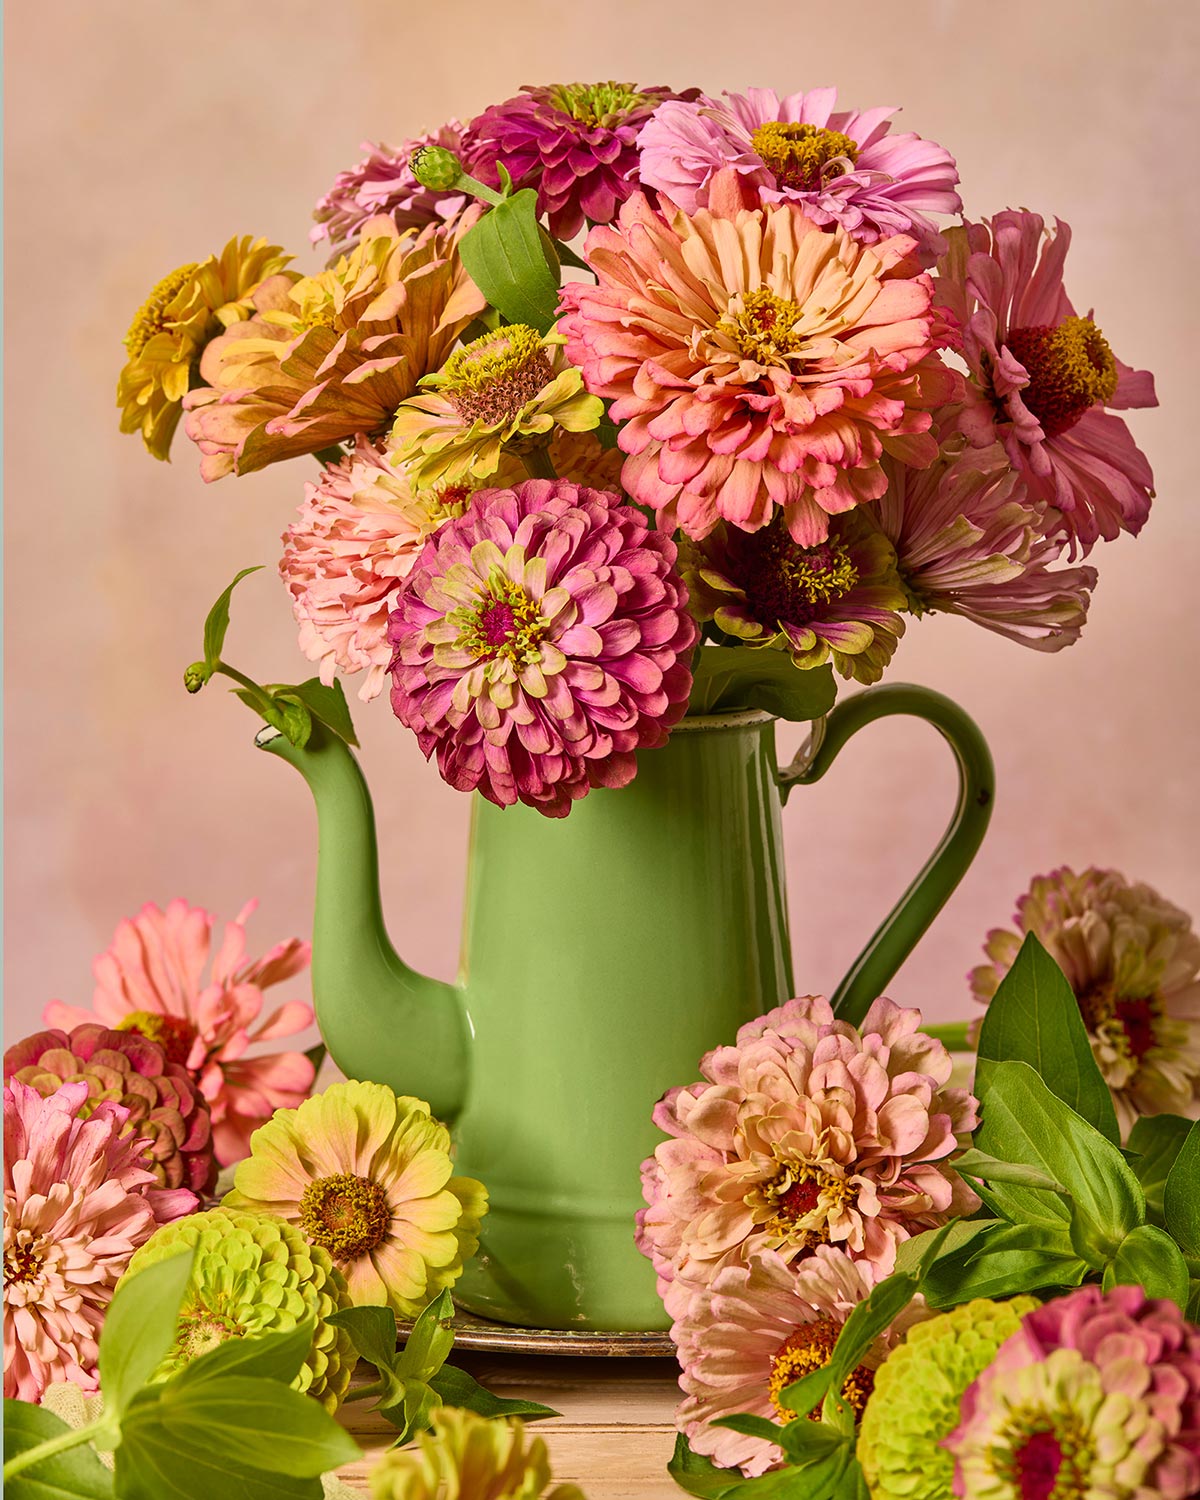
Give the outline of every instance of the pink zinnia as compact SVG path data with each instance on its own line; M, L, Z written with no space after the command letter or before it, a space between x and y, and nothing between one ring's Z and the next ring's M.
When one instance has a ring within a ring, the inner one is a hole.
M943 148L912 133L889 135L893 107L835 112L836 89L826 88L780 97L771 89L751 89L745 94L725 93L726 104L709 98L662 104L638 136L640 182L654 188L689 214L708 205L710 182L720 170L731 167L763 203L794 200L819 225L838 224L855 239L869 244L896 234L911 234L932 259L945 245L931 213L958 214L962 209L955 159Z
M526 87L516 96L490 108L471 123L475 141L466 161L471 171L484 181L499 186L497 163L504 165L517 186L537 189L539 213L546 214L552 235L569 241L585 224L608 224L636 187L638 131L663 101L682 97L663 87L646 88L617 82Z
M129 1112L121 1106L102 1102L85 1120L78 1116L88 1097L87 1082L69 1083L45 1097L14 1078L4 1088L4 1397L36 1402L52 1381L72 1381L88 1392L97 1388L98 1333L113 1290L134 1251L150 1237L157 1225L195 1210L199 1200L187 1189L159 1189L142 1153L151 1142L125 1133Z
M54 1001L45 1008L46 1024L64 1029L100 1018L108 1027L139 1032L160 1043L170 1059L189 1068L211 1106L216 1157L226 1165L248 1154L250 1134L279 1108L295 1108L307 1095L315 1076L311 1059L296 1051L246 1057L249 1046L298 1033L313 1023L312 1007L295 1000L285 1003L252 1030L263 1008L263 990L306 969L312 946L296 938L277 945L261 959L247 962L245 923L258 905L252 900L226 928L206 984L202 975L211 947L213 915L178 898L163 911L151 902L117 927L111 947L95 961L96 987L91 1011Z
M800 1263L821 1244L833 1244L868 1265L874 1278L892 1272L899 1242L975 1207L978 1199L952 1168L951 1158L977 1124L977 1101L963 1089L946 1088L953 1062L942 1044L919 1032L920 1012L877 999L859 1029L837 1020L824 997L796 998L739 1029L734 1045L716 1048L700 1061L704 1082L669 1090L654 1110L654 1121L669 1137L642 1168L647 1207L638 1214L638 1246L655 1266L664 1303L673 1317L681 1316L692 1293L710 1285L722 1268L767 1248Z
M315 245L326 238L336 252L357 238L364 224L378 214L390 218L398 230L422 229L431 223L452 223L470 201L464 192L435 190L424 187L415 177L409 165L412 154L423 146L436 146L462 155L471 151L472 133L454 118L436 130L406 141L396 148L367 141L360 145L366 156L352 168L338 174L331 188L313 209L315 223L308 236Z
M1050 1500L1057 1495L1103 1496L1107 1500L1190 1500L1200 1492L1200 1329L1184 1320L1174 1302L1148 1300L1141 1287L1118 1285L1106 1292L1089 1285L1031 1311L962 1398L960 1425L944 1442L956 1459L954 1494L972 1500Z
M950 253L939 266L938 296L963 327L962 352L972 372L957 425L974 446L987 447L999 439L1036 500L1054 509L1049 530L1086 553L1099 538L1112 540L1123 530L1137 535L1148 516L1153 492L1152 470L1123 421L1104 409L1157 406L1152 375L1119 362L1090 315L1079 317L1063 286L1062 270L1071 236L1070 226L1056 219L1056 232L1044 235L1041 215L1007 210L986 221L950 232Z
M927 469L918 471L885 458L889 488L874 510L880 526L895 548L899 571L913 614L952 612L1038 651L1057 651L1076 642L1084 626L1098 573L1091 566L1057 567L1064 543L1044 536L1042 508L1030 500L1024 484L999 445L958 454L948 453Z
M684 715L692 682L688 661L698 630L686 610L687 592L675 571L676 546L614 495L560 480L529 480L511 489L479 491L465 514L431 537L391 616L389 638L394 648L392 706L398 718L415 732L427 759L436 750L440 774L453 786L505 806L521 801L550 816L562 816L594 786L622 787L636 775L636 751L665 744L670 727Z
M754 210L737 207L730 173L712 201L728 211L660 216L639 193L624 204L617 229L596 228L586 241L585 256L599 284L572 283L564 289L566 350L592 392L609 400L627 458L621 480L632 497L659 512L659 526L702 538L723 518L747 532L761 529L781 507L793 537L803 547L826 540L830 515L880 497L887 483L879 461L884 452L921 467L937 457L930 410L955 396L959 381L934 353L940 338L931 278L916 269L913 238L897 235L866 248L836 226L826 233L795 204L781 203Z

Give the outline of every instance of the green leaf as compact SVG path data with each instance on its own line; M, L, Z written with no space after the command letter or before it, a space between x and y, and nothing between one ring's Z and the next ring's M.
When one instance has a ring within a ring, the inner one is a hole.
M533 1420L557 1416L561 1414L551 1407L527 1400L500 1398L481 1386L469 1373L454 1366L444 1365L431 1379L429 1385L445 1405L467 1409L487 1418L515 1416Z
M293 745L303 749L312 735L313 717L309 709L292 688L274 692L274 701L280 716L278 726Z
M723 1497L740 1492L746 1482L738 1472L716 1466L707 1458L694 1452L683 1433L676 1435L674 1454L668 1464L668 1472L681 1489L700 1500L719 1500Z
M358 1355L378 1368L393 1367L398 1357L396 1319L390 1308L385 1306L363 1305L346 1308L328 1315L326 1322L347 1331Z
M988 1062L986 1080L981 1088L982 1122L975 1138L978 1149L1000 1160L1036 1167L1069 1188L1070 1203L1053 1193L1009 1183L992 1183L988 1198L1015 1224L1036 1224L1052 1228L1068 1221L1075 1252L1097 1270L1102 1269L1126 1235L1145 1220L1145 1200L1139 1184L1118 1148L1053 1094L1035 1070L1023 1061Z
M311 1347L316 1325L312 1317L290 1329L271 1331L242 1338L226 1339L211 1350L188 1363L173 1379L181 1389L228 1376L252 1377L289 1385L298 1374Z
M973 1148L968 1148L954 1158L953 1166L959 1173L984 1182L1009 1182L1040 1190L1065 1194L1068 1190L1054 1178L1038 1168L1021 1164L1001 1161Z
M921 1290L930 1306L938 1310L949 1309L977 1297L1001 1298L1053 1287L1071 1287L1079 1284L1088 1273L1089 1265L1074 1253L1066 1223L1055 1227L1028 1225L986 1225L985 1232L935 1261L922 1279Z
M107 1414L118 1419L137 1392L146 1384L169 1351L174 1340L180 1307L191 1275L195 1251L186 1250L121 1279L105 1317L99 1345L99 1373Z
M1150 1225L1142 1225L1130 1233L1122 1243L1105 1273L1104 1289L1116 1284L1141 1285L1150 1298L1170 1298L1186 1313L1190 1288L1187 1262L1176 1244L1164 1230Z
M296 685L286 686L282 689L305 705L313 717L349 745L358 746L359 742L355 733L350 711L341 683L336 678L332 685L327 685L314 677Z
M548 260L537 216L537 195L534 189L524 188L491 209L457 243L465 269L489 303L498 308L508 321L528 325L545 334L556 321L560 279Z
M844 1383L862 1360L875 1340L910 1303L917 1290L917 1279L911 1275L893 1274L874 1287L868 1297L854 1308L840 1332L828 1366L830 1382L825 1411L830 1411L830 1404L844 1405L841 1394Z
M275 1472L241 1466L228 1459L217 1446L209 1445L199 1449L183 1448L147 1413L157 1400L157 1393L144 1393L135 1404L134 1418L115 1453L117 1495L123 1500L215 1500L227 1500L323 1500L323 1486L318 1478L298 1479Z
M427 1381L440 1369L454 1344L454 1334L452 1324L454 1309L450 1292L445 1290L421 1312L406 1340L404 1348L395 1365L397 1373L404 1377Z
M262 564L240 571L229 586L221 594L210 610L204 625L204 663L211 674L220 659L230 618L231 598L234 590L240 581L254 572L261 570Z
M870 1500L869 1490L860 1463L856 1457L852 1456L832 1496L832 1500Z
M1188 1321L1194 1323L1200 1322L1200 1278L1191 1278L1189 1285L1189 1295L1186 1314Z
M699 650L693 669L694 682L688 711L695 716L739 709L759 709L793 722L816 720L828 712L836 699L836 687L830 665L804 670L797 668L787 653L770 648L706 645Z
M710 1425L731 1430L739 1434L777 1444L782 1440L783 1428L763 1417L752 1413L738 1413L725 1417L714 1419Z
M1163 1196L1166 1228L1186 1256L1200 1256L1200 1120L1191 1128L1177 1155L1166 1179Z
M109 1500L114 1493L112 1473L104 1466L86 1441L31 1464L30 1468L5 1478L3 1488L6 1500ZM61 1437L73 1430L49 1410L7 1397L4 1401L4 1451L6 1464L22 1454Z
M828 1392L832 1379L832 1368L827 1364L811 1371L800 1379L783 1388L778 1395L780 1405L805 1417L819 1407Z
M1128 1147L1137 1157L1131 1164L1146 1196L1148 1220L1162 1227L1165 1221L1164 1189L1168 1175L1193 1125L1190 1119L1174 1114L1163 1114L1154 1116L1142 1116L1135 1123L1128 1139Z
M403 1394L399 1402L390 1406L378 1408L380 1415L399 1429L395 1442L397 1446L404 1445L430 1426L430 1416L442 1403L429 1384L414 1378L407 1378L402 1382Z
M979 1036L978 1053L981 1068L985 1062L1018 1061L1030 1064L1050 1090L1115 1146L1121 1141L1111 1094L1092 1053L1076 997L1066 977L1033 933L1028 934L1016 959L987 1008ZM984 1068L978 1082L983 1085L987 1074Z
M927 1262L930 1266L941 1257L948 1256L963 1248L979 1235L1000 1224L999 1220L970 1220L958 1219L941 1228L925 1231L902 1242L898 1248L895 1267L896 1272L923 1275Z

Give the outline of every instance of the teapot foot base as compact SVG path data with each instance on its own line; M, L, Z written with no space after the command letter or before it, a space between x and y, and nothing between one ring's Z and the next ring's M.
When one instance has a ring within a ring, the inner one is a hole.
M502 1353L602 1357L674 1357L674 1345L666 1332L535 1329L493 1322L457 1307L453 1325L456 1349ZM411 1329L411 1324L402 1322L398 1324L399 1337L404 1340Z

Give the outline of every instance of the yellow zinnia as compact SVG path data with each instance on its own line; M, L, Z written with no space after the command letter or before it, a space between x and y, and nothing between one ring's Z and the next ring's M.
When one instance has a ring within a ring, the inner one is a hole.
M371 1473L371 1500L586 1500L575 1484L558 1485L550 1492L545 1491L552 1478L545 1445L540 1439L533 1439L526 1450L523 1424L519 1419L489 1420L464 1409L442 1407L432 1415L432 1429L418 1435L419 1449L388 1450Z

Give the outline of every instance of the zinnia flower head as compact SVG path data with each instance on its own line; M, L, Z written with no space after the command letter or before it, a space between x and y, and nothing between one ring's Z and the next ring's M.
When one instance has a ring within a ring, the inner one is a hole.
M521 801L550 816L562 816L594 786L625 786L636 773L636 751L665 744L670 727L684 715L692 682L688 662L698 631L686 608L686 591L673 570L677 549L664 534L650 530L643 515L614 496L560 480L529 480L510 489L481 491L464 514L430 539L391 617L393 710L415 734L427 759L436 750L441 776L460 791L476 790L501 807Z
M279 944L259 960L247 961L245 924L258 903L251 901L225 930L206 983L203 972L210 955L214 915L177 898L163 910L148 902L135 918L120 922L109 949L94 962L96 984L91 1011L54 1001L45 1008L45 1023L65 1030L98 1019L116 1030L135 1032L160 1044L170 1061L183 1064L196 1080L211 1109L216 1160L226 1165L245 1156L251 1132L278 1108L298 1104L312 1086L313 1062L300 1052L278 1052L246 1056L249 1046L299 1033L312 1024L312 1007L293 1000L273 1011L257 1026L266 989L306 969L311 945L296 938Z
M453 353L441 371L422 380L423 392L400 404L392 429L395 461L409 464L414 482L423 487L489 477L498 471L503 453L543 446L555 428L578 432L595 429L604 413L602 401L584 391L582 373L565 362L558 338L545 339L531 327L513 323L488 332Z
M868 684L879 680L905 628L898 612L907 602L896 571L894 550L886 537L856 512L831 519L828 540L804 548L794 541L779 515L764 529L749 534L722 522L701 542L683 545L683 574L693 612L749 645L776 646L788 651L797 668L808 669L830 660L842 675Z
M1063 285L1062 270L1071 235L1069 226L1057 219L1055 233L1044 235L1041 215L1007 210L986 221L950 231L951 248L939 267L938 295L962 327L962 352L972 374L957 425L973 445L987 447L999 439L1034 499L1049 508L1045 529L1086 553L1100 537L1112 541L1122 530L1138 534L1149 512L1154 486L1150 466L1123 421L1105 409L1156 406L1153 376L1119 362L1091 315L1078 317Z
M558 1485L547 1491L552 1477L544 1441L534 1437L526 1447L524 1424L517 1418L490 1420L466 1410L442 1405L431 1414L431 1427L417 1435L417 1447L387 1449L370 1474L372 1500L585 1500L581 1491L574 1484Z
M335 1412L347 1389L356 1359L350 1335L325 1320L350 1304L345 1281L324 1249L310 1244L300 1230L272 1215L232 1211L224 1207L193 1215L158 1230L132 1257L125 1277L133 1278L151 1265L187 1250L193 1251L192 1271L184 1294L174 1341L153 1378L164 1379L226 1340L292 1329L309 1318L316 1320L312 1344L292 1384Z
M1090 566L1054 567L1063 550L1062 541L1045 537L1042 524L1043 508L1031 501L1023 482L998 444L986 449L948 450L929 469L917 470L884 457L889 487L874 511L878 524L895 547L908 610L917 615L939 612L955 613L1034 650L1057 651L1076 642L1084 625L1098 573Z
M140 1138L146 1165L163 1188L185 1187L201 1197L213 1189L218 1169L213 1153L210 1108L185 1066L169 1059L161 1046L147 1037L86 1022L68 1034L60 1030L42 1031L14 1045L4 1054L4 1078L16 1078L48 1098L65 1083L83 1081L88 1095L78 1112L85 1119L102 1101L121 1105L127 1112L126 1134Z
M219 256L209 256L204 262L184 264L158 282L136 313L124 341L129 358L118 379L117 404L122 407L121 432L141 432L146 449L155 457L166 461L192 375L205 345L226 327L251 315L250 296L263 280L282 271L293 258L264 239L232 238Z
M638 136L640 182L654 188L689 214L708 205L710 182L722 170L731 167L762 202L797 201L817 225L838 224L854 238L869 244L895 234L911 234L932 259L945 246L930 213L956 214L961 211L956 163L947 150L912 133L889 134L894 108L835 112L836 89L826 88L779 97L772 89L751 89L745 94L725 93L725 103L703 97L693 102L668 102L660 106Z
M945 1500L951 1491L955 1463L941 1443L960 1423L960 1403L966 1390L991 1362L1000 1346L1020 1327L1022 1317L1038 1306L1036 1298L1022 1296L1003 1303L979 1298L913 1326L904 1343L890 1353L875 1376L874 1398L863 1417L856 1452L874 1500Z
M276 1215L299 1228L310 1243L327 1251L346 1278L350 1300L356 1305L388 1305L404 1317L413 1317L442 1290L454 1284L477 1245L479 1224L488 1204L485 1188L475 1179L454 1176L450 1136L422 1100L398 1095L382 1084L353 1082L336 1083L295 1109L280 1110L252 1136L250 1156L236 1169L234 1191L223 1200L226 1207Z
M694 1295L671 1329L681 1369L680 1386L686 1396L677 1411L677 1422L694 1450L727 1467L739 1467L745 1475L755 1476L783 1462L782 1449L770 1442L709 1425L719 1418L748 1412L780 1423L798 1418L778 1399L786 1387L829 1362L842 1325L875 1284L870 1267L853 1261L840 1249L821 1244L810 1258L794 1266L769 1249L751 1255L746 1264L724 1266L704 1291ZM923 1311L910 1307L874 1344L844 1384L841 1394L859 1418L869 1406L877 1369L891 1346Z
M4 1086L4 1396L36 1403L48 1383L68 1379L88 1391L96 1390L99 1329L117 1282L132 1254L155 1230L157 1223L196 1208L197 1196L185 1189L161 1190L142 1153L149 1141L127 1133L128 1111L114 1103L103 1102L81 1119L89 1087L83 1081L66 1084L46 1097L14 1077Z
M932 307L932 281L915 267L913 238L897 235L865 247L835 225L826 233L794 203L772 204L757 210L736 207L728 180L709 208L662 217L639 193L623 206L617 228L593 230L583 252L599 284L571 283L563 292L568 355L593 393L609 399L627 461L621 479L630 496L658 512L660 526L702 539L722 518L745 531L761 529L781 507L791 534L804 547L826 540L831 515L880 497L887 483L879 461L885 451L920 467L938 456L930 411L955 395L959 380L935 355L942 327Z
M693 1291L707 1287L722 1268L768 1248L800 1266L823 1243L843 1250L876 1279L892 1272L899 1242L977 1206L976 1197L949 1164L977 1123L976 1100L963 1089L946 1088L953 1062L941 1043L919 1032L920 1012L877 999L859 1029L835 1019L827 999L803 996L740 1028L734 1045L716 1048L701 1060L702 1083L669 1090L653 1111L655 1123L670 1136L643 1165L643 1188L648 1206L638 1214L638 1246L654 1263L667 1312L680 1317Z
M975 968L969 977L975 999L988 1004L1017 955L1025 934L1032 931L1066 975L1078 1002L1094 1056L1111 1090L1123 1137L1140 1116L1168 1112L1188 1114L1200 1092L1200 937L1192 929L1192 919L1146 884L1130 882L1117 871L1092 867L1078 874L1066 866L1033 880L1029 892L1017 899L1016 932L996 928L989 933L984 949L991 962Z
M431 226L420 234L398 234L390 219L369 219L353 249L323 273L300 279L290 272L268 278L253 295L255 315L211 342L200 360L200 374L207 384L187 393L185 431L202 450L201 476L212 481L232 472L245 473L299 454L316 452L363 432L372 437L385 431L401 401L413 393L421 376L439 367L462 331L484 307L482 295L467 275L456 250L456 232Z
M517 96L493 106L471 123L475 141L469 160L469 171L494 187L500 185L496 164L502 163L518 187L536 187L539 213L547 216L551 233L562 241L572 239L585 224L610 224L622 202L635 190L638 163L637 132L663 101L682 97L663 87L642 88L629 83L613 82L526 87Z
M1200 1491L1200 1329L1186 1322L1172 1301L1149 1301L1140 1287L1116 1286L1106 1293L1087 1285L1028 1314L963 1397L961 1423L945 1442L955 1460L954 1494L967 1500L1052 1500L1059 1496L1101 1497L1105 1500L1188 1500Z
M432 223L453 224L470 201L462 191L440 191L427 188L417 180L409 164L411 155L422 147L437 146L461 156L469 152L473 135L458 119L452 119L436 130L402 142L398 148L364 141L359 148L367 155L352 168L338 174L332 186L315 207L310 239L315 245L327 239L335 251L353 242L370 219L387 216L398 231L423 228Z

